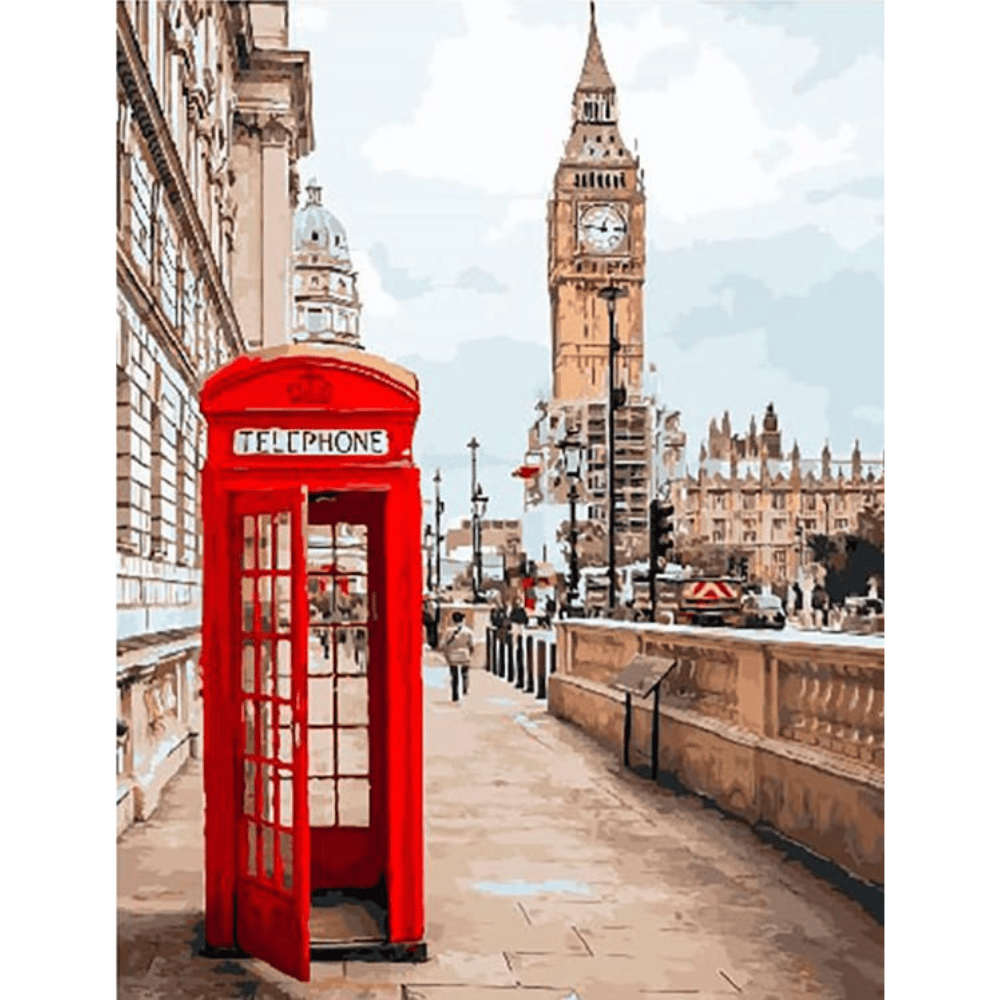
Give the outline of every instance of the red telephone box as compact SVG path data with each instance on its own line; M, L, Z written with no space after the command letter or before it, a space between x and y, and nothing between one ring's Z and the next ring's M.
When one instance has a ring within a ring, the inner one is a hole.
M421 610L421 501L411 442L420 404L415 375L363 350L286 344L245 354L210 376L201 393L201 407L208 424L208 455L203 474L204 572L203 622L206 945L211 952L240 951L263 959L295 978L308 982L310 956L325 951L337 955L371 949L389 958L425 959L423 886Z

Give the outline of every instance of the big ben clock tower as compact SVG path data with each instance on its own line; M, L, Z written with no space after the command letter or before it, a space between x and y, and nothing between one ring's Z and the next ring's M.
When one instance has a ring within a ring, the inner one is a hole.
M619 132L616 90L605 63L597 31L594 5L591 1L589 38L582 71L574 94L572 128L556 173L548 211L548 280L551 308L553 378L552 402L606 398L609 329L606 303L598 297L598 290L612 283L628 291L616 304L616 334L622 348L617 357L616 385L626 387L630 399L642 392L643 360L643 289L645 269L645 199L638 158L628 150Z

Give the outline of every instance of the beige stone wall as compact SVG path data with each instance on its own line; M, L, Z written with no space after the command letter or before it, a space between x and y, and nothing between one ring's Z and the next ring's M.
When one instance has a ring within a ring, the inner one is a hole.
M884 883L884 648L849 638L813 643L759 635L742 636L675 627L562 621L557 623L558 671L549 681L549 711L578 725L618 755L622 753L625 695L609 685L636 652L678 661L662 688L659 761L661 770L672 773L681 784L753 823L763 823L867 881ZM636 762L650 759L652 700L635 699L630 754Z

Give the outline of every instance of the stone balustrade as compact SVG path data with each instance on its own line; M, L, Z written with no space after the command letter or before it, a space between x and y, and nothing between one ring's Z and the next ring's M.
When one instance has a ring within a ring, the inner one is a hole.
M729 811L770 827L869 882L883 882L884 703L884 642L881 638L840 634L711 629L587 620L557 621L557 666L548 689L549 711L575 723L620 754L624 728L624 694L609 686L636 653L676 661L661 690L659 766L686 787L712 798ZM652 700L633 699L632 760L650 752Z

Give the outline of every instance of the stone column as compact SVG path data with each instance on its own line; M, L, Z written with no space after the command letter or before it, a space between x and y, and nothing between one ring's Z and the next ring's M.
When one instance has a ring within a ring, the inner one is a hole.
M234 306L247 346L252 348L263 344L262 291L260 269L263 229L261 222L263 206L261 148L260 134L252 119L238 114L235 122L230 162L235 179L231 191L232 198L239 206L232 263L231 294Z
M262 153L261 180L261 198L263 213L261 222L262 244L261 277L262 342L265 347L286 343L288 338L287 322L289 314L287 270L291 249L291 209L289 197L290 146L293 132L289 124L277 118L273 118L264 125L261 133Z

